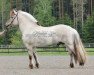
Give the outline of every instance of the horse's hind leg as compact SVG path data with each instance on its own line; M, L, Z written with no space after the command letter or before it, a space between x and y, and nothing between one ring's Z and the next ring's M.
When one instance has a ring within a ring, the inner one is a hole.
M74 68L73 58L73 54L71 52L70 57L70 67L73 68Z
M37 60L36 54L33 52L33 54L35 61L36 64L35 64L37 68L39 68L39 64Z
M68 47L66 48L68 51L70 55L70 67L73 68L74 68L73 57L73 51L74 47L72 45L68 45L70 46L66 46Z

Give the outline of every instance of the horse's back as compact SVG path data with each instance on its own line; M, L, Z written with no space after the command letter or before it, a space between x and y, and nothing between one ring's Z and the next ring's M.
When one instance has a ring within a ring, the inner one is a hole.
M67 25L62 24L58 24L58 25L51 26L55 29L59 29L66 30L70 30L68 31L75 29Z
M69 32L71 34L77 33L77 31L73 28L67 25L61 24L57 25L56 25L48 28L51 30L54 30L56 32L62 34L60 33L64 34L68 34L69 36Z
M66 39L67 38L71 38L69 37L73 38L73 35L78 35L78 32L73 28L67 25L61 24L57 24L59 25L56 25L48 27L41 27L41 26L37 28L36 27L36 31L42 32L53 33L59 38L63 38L62 37Z

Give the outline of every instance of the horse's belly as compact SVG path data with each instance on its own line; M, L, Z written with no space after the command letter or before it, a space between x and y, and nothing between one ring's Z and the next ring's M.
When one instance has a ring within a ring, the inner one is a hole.
M52 37L42 37L40 38L36 38L35 41L31 41L33 45L33 46L42 47L52 45L58 42Z
M57 43L58 42L58 38L55 36L48 36L50 37L46 36L41 36L43 37L39 36L40 37L36 36L38 37L25 37L23 40L24 42L33 46L38 47L42 47L52 45Z

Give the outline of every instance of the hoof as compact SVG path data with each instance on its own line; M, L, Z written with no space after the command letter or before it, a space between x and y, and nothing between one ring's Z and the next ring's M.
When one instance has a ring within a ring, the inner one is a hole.
M84 63L79 63L80 66L84 66Z
M33 65L29 65L29 68L32 69L33 69Z
M39 64L37 62L36 67L39 68Z
M70 63L70 67L73 68L74 68L74 64L72 63Z

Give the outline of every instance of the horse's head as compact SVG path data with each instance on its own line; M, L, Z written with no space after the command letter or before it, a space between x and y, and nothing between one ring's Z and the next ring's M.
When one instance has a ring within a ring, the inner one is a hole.
M10 18L11 19L7 20L6 25L6 27L11 27L13 25L18 25L18 11L17 11L13 9L13 10L10 11Z
M30 22L32 25L32 23L38 25L38 21L30 14L26 12L20 10L18 11L14 9L10 11L10 19L8 21L7 19L6 26L8 28L12 26L19 25L19 23L24 22L28 22L26 23ZM21 19L20 21L18 20Z

